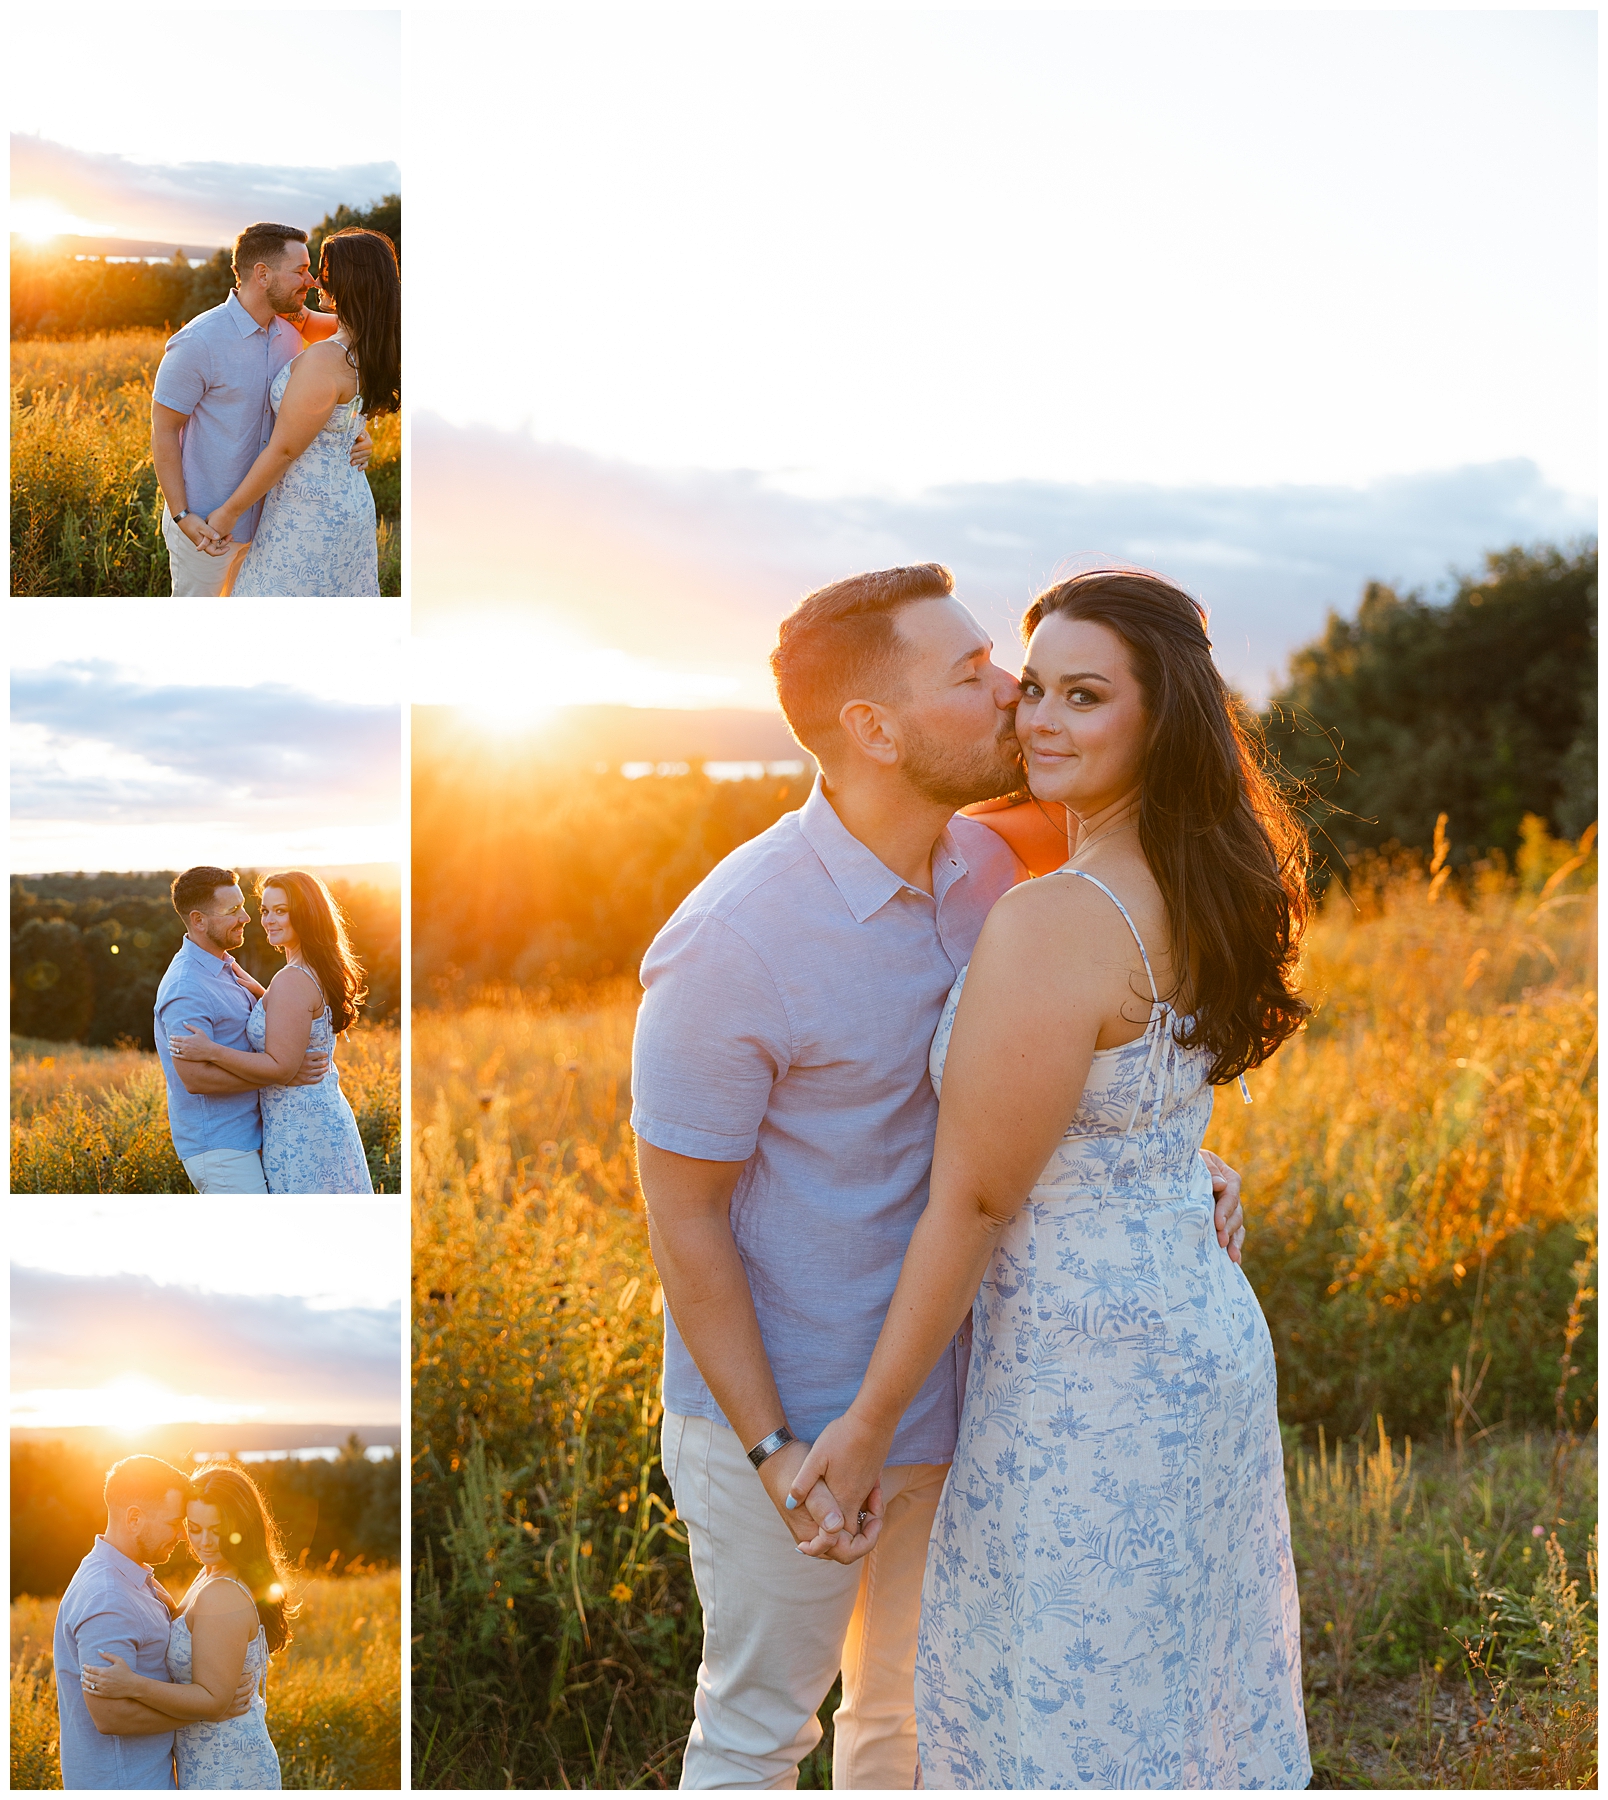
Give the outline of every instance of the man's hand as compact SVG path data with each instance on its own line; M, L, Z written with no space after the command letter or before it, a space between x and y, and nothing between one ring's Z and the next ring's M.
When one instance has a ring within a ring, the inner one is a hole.
M189 512L182 518L174 521L181 532L195 547L211 554L224 554L225 536L197 513ZM232 551L235 546L228 544L227 549Z
M308 1049L298 1073L287 1085L296 1086L307 1086L316 1085L322 1081L329 1068L331 1059L329 1053Z
M352 466L365 470L372 456L374 446L372 438L366 428L355 439L349 460Z
M811 1496L824 1490L823 1483L852 1496L844 1505L856 1509L855 1528L839 1533L836 1543L825 1529L804 1547L805 1555L827 1555L839 1562L855 1561L873 1547L880 1529L883 1506L879 1476L890 1446L886 1435L864 1426L852 1409L827 1426L795 1471L792 1487L794 1498L807 1482Z
M1225 1248L1231 1260L1238 1265L1242 1262L1242 1247L1245 1235L1244 1218L1240 1200L1240 1175L1214 1153L1203 1149L1200 1153L1211 1174L1214 1199L1214 1221L1220 1246Z
M227 1710L217 1716L220 1720L239 1717L249 1710L256 1688L255 1678L250 1674L248 1669L243 1668L239 1683Z
M807 1553L845 1563L857 1560L873 1547L880 1529L883 1508L880 1487L864 1502L867 1515L863 1530L847 1529L844 1514L824 1482L813 1482L801 1500L791 1494L811 1446L797 1439L766 1459L757 1472L768 1496L801 1549L807 1545L813 1547Z

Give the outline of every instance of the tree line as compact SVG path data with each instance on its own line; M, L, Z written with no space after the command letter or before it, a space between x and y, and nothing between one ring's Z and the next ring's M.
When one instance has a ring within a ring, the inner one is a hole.
M11 338L70 338L142 328L174 331L200 313L222 303L235 285L228 248L193 269L178 248L166 263L114 262L101 257L80 258L49 247L28 248L14 245L11 254ZM400 195L392 194L362 210L342 204L312 228L308 249L315 270L324 237L350 225L386 232L401 255Z
M264 1492L292 1559L307 1569L340 1573L360 1557L365 1564L394 1564L400 1558L401 1458L370 1462L354 1434L336 1461L283 1459L251 1463L248 1471ZM56 1441L14 1443L11 1455L11 1597L60 1595L105 1523L103 1480L111 1459L105 1453ZM184 1577L196 1567L182 1544L160 1573Z
M1353 618L1331 615L1321 636L1291 657L1288 677L1260 718L1269 746L1308 819L1321 878L1389 845L1429 854L1439 813L1450 815L1454 866L1492 855L1513 861L1527 816L1543 819L1554 837L1576 839L1596 816L1596 547L1500 550L1442 602L1370 583ZM413 743L414 965L419 1000L447 1001L483 984L561 991L637 965L650 940L687 892L729 851L804 801L807 779L714 782L695 772L627 780L618 773L559 767L541 744L514 749L460 730L442 709L416 709Z
M171 873L13 877L11 885L12 1032L29 1037L107 1047L124 1041L146 1050L154 1049L153 1012L157 987L184 934L170 899ZM372 1023L396 1023L400 1008L400 906L397 894L368 884L336 880L328 884L348 917L354 950L366 969L370 996L362 1016ZM265 985L283 964L253 916L236 960ZM256 872L244 871L241 882L249 894Z

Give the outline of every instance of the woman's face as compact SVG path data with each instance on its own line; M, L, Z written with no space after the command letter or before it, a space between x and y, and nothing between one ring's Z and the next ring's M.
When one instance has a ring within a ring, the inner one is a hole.
M1052 614L1040 623L1028 644L1016 719L1030 790L1039 799L1065 803L1080 817L1089 818L1129 794L1141 781L1147 724L1141 690L1122 639L1104 624Z
M260 901L262 926L270 944L283 953L299 948L299 938L291 923L288 896L284 890L270 886L263 890Z
M207 1569L231 1562L231 1552L236 1551L240 1542L240 1533L226 1530L221 1509L193 1499L186 1507L186 1535L192 1555Z

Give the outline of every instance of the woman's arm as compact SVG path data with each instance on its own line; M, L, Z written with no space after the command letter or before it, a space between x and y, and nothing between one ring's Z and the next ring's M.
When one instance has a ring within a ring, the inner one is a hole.
M247 1080L269 1084L288 1084L301 1068L307 1049L315 1013L308 1005L318 1001L317 985L308 973L289 966L276 975L263 1000L266 1027L264 1051L255 1052L220 1046L202 1033L172 1036L170 1048L176 1063L200 1060Z
M269 444L260 454L234 493L208 516L208 524L227 537L238 519L281 478L290 465L306 450L329 419L352 375L344 346L331 342L311 347L295 358Z
M867 1374L847 1413L819 1434L792 1487L823 1479L851 1519L886 1460L898 1423L971 1307L1000 1235L1026 1199L1064 1134L1086 1083L1101 1028L1112 1015L1121 1024L1133 940L1109 900L1081 882L1018 886L997 904L978 939L947 1054L928 1205L914 1232Z
M267 989L231 958L231 973L236 983L257 999L264 998Z
M257 1611L242 1591L231 1583L218 1583L199 1596L186 1619L192 1642L192 1680L187 1683L166 1682L140 1675L114 1654L107 1652L105 1665L84 1668L84 1680L94 1680L96 1698L136 1701L171 1720L190 1722L238 1715L246 1653L259 1625Z

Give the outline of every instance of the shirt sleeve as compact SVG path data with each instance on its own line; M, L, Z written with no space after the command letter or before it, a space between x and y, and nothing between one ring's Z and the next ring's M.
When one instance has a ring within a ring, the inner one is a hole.
M792 1060L792 1031L776 982L760 956L737 930L706 913L671 921L653 942L641 968L645 994L639 1011L633 1046L633 1131L660 1149L707 1161L744 1162L753 1154L773 1085L787 1072Z
M159 365L153 388L153 400L174 411L190 415L203 397L207 383L207 356L200 336L180 334L170 341Z
M136 1668L139 1651L139 1620L131 1613L120 1610L107 1599L78 1622L72 1631L80 1669L101 1667L106 1654L117 1654L131 1669Z
M174 990L156 1009L156 1021L161 1035L170 1036L188 1024L198 1026L216 1041L218 1021L211 999L191 985L183 985Z

